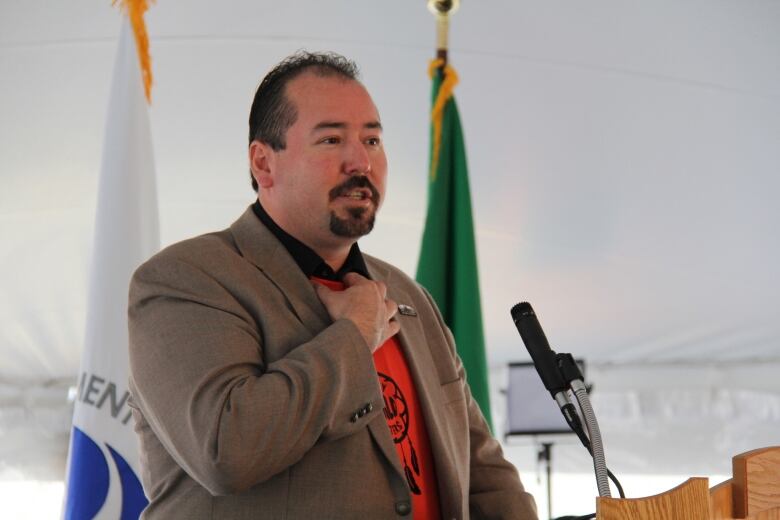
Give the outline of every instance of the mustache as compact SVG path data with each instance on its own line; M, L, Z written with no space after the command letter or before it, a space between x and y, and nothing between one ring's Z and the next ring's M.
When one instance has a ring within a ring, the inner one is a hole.
M329 195L331 201L339 197L347 194L351 191L358 188L368 188L371 193L371 199L374 204L378 206L380 198L379 192L373 184L364 176L352 176L346 181L330 190Z

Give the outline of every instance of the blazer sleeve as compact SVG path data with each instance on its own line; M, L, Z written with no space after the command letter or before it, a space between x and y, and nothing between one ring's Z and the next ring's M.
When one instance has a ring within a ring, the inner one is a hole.
M462 362L456 351L454 337L444 321L430 294L422 288L430 305L433 307L440 326L444 332L451 355L456 366L459 379L462 383L468 412L469 446L470 451L469 502L470 518L477 520L538 520L534 497L525 491L515 467L505 459L500 444L492 435L478 404L471 394Z
M234 494L266 480L300 460L315 443L329 441L361 431L380 409L381 396L370 352L356 326L350 320L338 320L307 341L291 349L286 356L267 365L263 359L262 331L243 306L214 277L181 258L157 257L137 270L130 285L129 325L132 400L166 450L187 473L213 495ZM366 410L366 403L374 403L373 412ZM364 411L358 420L356 411Z

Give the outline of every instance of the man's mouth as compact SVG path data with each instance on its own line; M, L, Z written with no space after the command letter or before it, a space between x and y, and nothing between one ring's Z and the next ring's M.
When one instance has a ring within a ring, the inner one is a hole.
M371 194L370 190L362 189L356 189L358 190L353 190L343 194L340 196L355 200L363 200L371 198Z
M366 177L360 176L355 176L330 191L330 197L331 201L337 198L345 198L356 201L362 201L369 200L373 202L374 206L378 206L380 197L378 192L371 182Z

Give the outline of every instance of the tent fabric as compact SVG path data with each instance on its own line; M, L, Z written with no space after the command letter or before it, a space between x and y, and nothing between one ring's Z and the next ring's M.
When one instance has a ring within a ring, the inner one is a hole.
M458 98L468 150L487 351L496 396L504 363L528 359L509 317L509 308L522 299L532 302L554 348L587 359L610 466L616 473L627 467L666 473L674 463L689 474L740 451L776 439L780 356L778 312L780 188L780 4L769 1L660 1L641 5L599 0L581 5L525 0L463 3L451 22L450 59L459 72ZM360 246L413 274L425 215L428 139L428 79L423 70L433 53L434 23L422 2L237 2L223 9L202 0L187 3L157 2L147 15L156 85L150 116L156 156L162 245L226 226L252 201L246 158L246 121L252 93L263 74L280 58L300 48L336 50L357 60L381 113L390 164L389 190L376 229ZM54 4L35 1L0 3L0 265L0 357L1 419L6 428L39 417L68 417L66 395L60 412L30 397L76 377L84 336L87 282L101 147L119 13L106 0ZM0 467L31 468L5 452ZM18 434L14 454L37 449ZM707 412L708 421L688 420L696 407ZM493 405L497 430L502 409L498 398Z

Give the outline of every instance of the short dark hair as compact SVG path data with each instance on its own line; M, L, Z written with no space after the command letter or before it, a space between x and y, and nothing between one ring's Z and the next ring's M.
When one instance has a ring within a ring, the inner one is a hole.
M334 52L315 52L299 51L280 62L265 76L256 91L249 115L249 144L256 140L266 143L274 150L283 150L286 146L285 134L298 118L296 108L286 96L285 87L289 82L304 72L310 71L319 76L339 76L345 79L358 81L359 71L356 63ZM249 171L253 189L258 191L258 184Z

